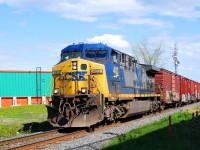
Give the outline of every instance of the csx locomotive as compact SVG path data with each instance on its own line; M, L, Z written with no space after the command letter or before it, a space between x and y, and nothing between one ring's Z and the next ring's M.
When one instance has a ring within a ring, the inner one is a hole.
M162 107L162 103L160 99L161 95L160 88L155 83L155 75L160 69L150 65L139 64L135 58L101 43L93 44L88 44L80 43L78 44L73 44L68 46L61 51L61 58L58 64L55 65L52 69L52 84L53 82L52 106L48 106L48 121L55 127L89 127L103 121L114 121L119 118L125 118L136 115L156 111Z

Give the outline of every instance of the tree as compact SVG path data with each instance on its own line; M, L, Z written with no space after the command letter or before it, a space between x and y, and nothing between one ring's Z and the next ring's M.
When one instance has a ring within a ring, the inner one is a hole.
M142 63L159 67L165 65L167 61L167 58L164 57L164 54L165 52L163 48L164 47L162 42L157 43L159 44L153 45L154 44L150 45L149 42L145 39L132 45L132 49L133 53L137 60L138 60Z

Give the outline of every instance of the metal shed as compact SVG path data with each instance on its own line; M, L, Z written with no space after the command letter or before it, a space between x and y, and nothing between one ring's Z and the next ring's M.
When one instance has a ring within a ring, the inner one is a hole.
M42 99L46 98L51 96L51 88L52 90L51 81L52 75L51 71L43 71L39 70L33 71L20 71L0 70L0 107L6 107L11 105L9 104L15 105L19 105L37 103L42 103Z

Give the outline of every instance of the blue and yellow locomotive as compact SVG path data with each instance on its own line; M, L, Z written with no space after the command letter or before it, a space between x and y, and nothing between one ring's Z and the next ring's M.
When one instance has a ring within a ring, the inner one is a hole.
M152 66L139 64L135 58L101 43L95 44L86 44L83 43L79 44L74 44L68 46L61 51L61 58L59 63L52 68L53 82L52 106L48 106L48 120L54 127L89 127L102 121L113 121L119 118L124 118L139 114L145 113L150 111L151 112L159 109L160 105L160 90L155 86L154 81L155 74L160 70Z

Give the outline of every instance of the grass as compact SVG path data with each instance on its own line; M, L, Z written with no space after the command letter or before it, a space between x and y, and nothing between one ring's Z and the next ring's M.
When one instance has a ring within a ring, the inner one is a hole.
M180 112L171 116L172 120L172 127L171 134L170 134L168 125L169 121L168 117L160 120L149 125L144 126L140 128L133 130L128 133L124 135L119 136L114 139L107 145L102 149L104 150L119 150L128 149L147 150L145 149L152 150L156 150L154 149L163 150L187 150L200 149L199 138L200 140L200 121L198 125L196 119L192 119L191 111L186 111L188 112ZM200 106L199 106L192 109L193 111L196 110L200 110Z
M198 144L200 136L200 121L198 127L194 119L193 121L191 113L195 112L196 110L200 110L200 105L190 110L172 115L172 134L169 134L168 126L168 122L169 122L168 118L161 119L161 120L132 131L124 135L119 136L112 141L105 147L102 149L109 150L115 149L124 150L122 149L153 150L157 149L160 150L179 150L177 149L185 150L200 149L200 144ZM0 139L11 137L23 134L25 134L53 129L51 125L46 121L47 117L47 113L45 105L31 105L27 106L17 106L6 108L0 108Z
M5 108L0 108L0 139L16 136L18 135L31 133L41 131L45 131L51 129L53 129L47 121L47 113L46 106L44 105L29 105L27 106L16 106Z
M2 108L0 109L0 113L1 119L8 118L28 118L26 117L34 118L38 116L40 114L46 114L46 109L45 105L30 105L26 106L14 106L6 108Z

